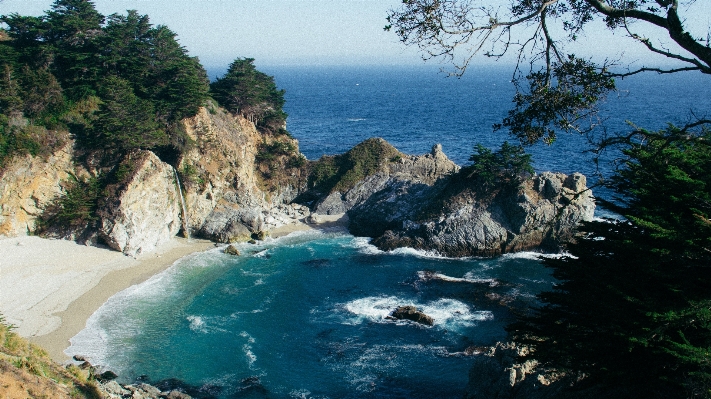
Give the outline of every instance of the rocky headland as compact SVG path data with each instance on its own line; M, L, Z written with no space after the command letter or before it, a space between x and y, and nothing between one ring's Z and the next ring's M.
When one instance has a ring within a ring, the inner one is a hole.
M594 199L586 184L586 177L578 172L571 175L546 172L534 176L515 188L482 195L456 164L447 158L440 145L435 145L430 154L415 156L403 154L382 139L371 139L355 147L351 152L363 152L362 147L370 147L369 151L378 154L370 173L350 184L343 183L348 171L340 179L326 187L312 189L315 200L310 203L314 214L346 213L349 220L349 230L354 235L372 237L375 245L384 250L405 246L432 251L448 256L490 256L538 248L557 250L560 244L573 238L577 223L592 220L595 207Z
M149 150L134 150L119 161L113 171L93 170L72 156L72 139L47 158L19 157L4 168L0 177L0 234L8 237L38 233L90 243L100 242L131 256L147 252L178 234L197 236L224 243L263 238L282 226L307 223L323 217L345 214L348 229L354 235L372 237L375 245L384 250L405 246L428 250L449 256L493 256L505 253L539 248L556 250L560 244L573 238L577 223L592 219L595 206L593 197L582 174L540 173L526 180L516 188L482 195L479 190L443 152L440 145L435 145L429 155L405 155L381 139L367 140L346 153L309 162L298 152L298 142L289 136L262 135L250 121L215 107L201 109L196 116L183 120L184 127L194 144L172 167ZM52 203L65 196L71 181L101 174L112 173L118 177L101 193L94 223L62 229L47 223L43 216ZM181 194L188 214L183 215Z
M515 187L484 192L436 144L428 155L407 155L380 138L365 140L346 153L308 162L298 151L298 142L287 134L262 134L251 121L214 106L201 108L196 116L182 120L183 127L193 144L177 159L162 159L158 153L147 150L133 150L110 166L94 167L85 154L78 154L71 136L51 154L42 157L16 156L0 172L0 237L35 235L72 240L90 245L102 244L131 257L145 256L178 235L206 238L219 244L266 239L270 234L327 220L346 227L353 235L371 237L372 243L384 250L406 246L435 252L448 256L492 256L531 249L558 250L566 241L574 239L577 223L592 219L596 203L583 175L545 172L531 176ZM111 176L110 182L101 190L93 215L82 223L58 223L55 215L63 200L71 196L78 183L103 176ZM510 348L495 348L482 358L476 376L494 372L492 390L519 387L533 364L517 366ZM183 392L161 391L145 386L122 386L110 382L103 393L108 397L185 397ZM391 317L406 319L429 325L427 317L413 309L402 309ZM531 389L538 389L542 379L528 376ZM530 388L514 388L515 392L526 392ZM515 374L514 380L505 379Z

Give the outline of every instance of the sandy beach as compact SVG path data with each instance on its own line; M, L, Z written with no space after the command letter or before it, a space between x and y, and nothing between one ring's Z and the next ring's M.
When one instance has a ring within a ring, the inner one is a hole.
M215 245L206 240L175 238L159 247L155 251L134 258L128 257L119 252L108 249L81 245L71 241L46 239L30 236L0 239L0 313L5 317L5 321L16 326L16 332L45 348L54 360L61 362L67 361L68 357L62 352L69 346L69 339L83 329L88 318L111 296L133 285L138 284L169 267L177 260L191 253L202 251Z
M64 363L70 359L63 352L70 345L69 340L84 328L89 317L113 295L133 285L141 283L169 267L182 257L214 247L214 243L206 240L175 238L159 247L155 251L132 258L111 249L80 245L72 241L45 239L34 235L0 239L0 311L6 322L16 326L16 332L45 348L54 360ZM286 225L272 231L271 235L275 238L297 231L338 226L344 226L348 218L342 215L319 215L309 224L299 222Z

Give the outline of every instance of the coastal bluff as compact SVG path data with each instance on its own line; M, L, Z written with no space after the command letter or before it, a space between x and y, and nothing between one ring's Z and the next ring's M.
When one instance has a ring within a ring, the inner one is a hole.
M568 174L543 172L523 181L518 187L485 195L462 173L461 168L446 157L440 145L435 145L430 154L415 156L403 154L382 139L372 139L355 147L368 146L373 153L384 154L371 169L371 173L349 185L335 183L329 191L311 194L316 198L310 203L315 215L346 212L349 220L349 230L354 235L371 237L373 244L386 251L401 247L409 247L426 250L453 257L472 256L494 256L506 253L540 248L556 251L561 243L573 239L576 226L582 221L592 221L595 207L594 197L586 185L586 177L580 173Z
M193 144L171 165L149 150L135 150L116 163L115 170L94 170L73 157L72 140L47 158L18 157L2 170L0 177L0 234L9 237L36 233L89 243L103 243L130 256L148 252L177 234L201 237L224 243L262 239L277 229L292 225L304 225L324 217L345 214L349 231L354 235L372 237L372 243L385 251L404 246L432 251L448 256L490 256L538 248L556 250L560 244L573 238L578 222L592 220L595 207L594 198L582 174L540 173L525 180L519 187L485 196L463 176L462 168L447 158L439 144L427 155L404 155L383 139L369 139L343 154L308 162L298 150L298 142L289 135L269 135L261 133L253 123L217 107L203 107L194 117L183 120L183 126ZM42 224L43 211L67 194L70 181L104 173L119 176L103 192L97 206L97 219L86 225L62 229ZM185 202L186 216L182 212L181 201Z

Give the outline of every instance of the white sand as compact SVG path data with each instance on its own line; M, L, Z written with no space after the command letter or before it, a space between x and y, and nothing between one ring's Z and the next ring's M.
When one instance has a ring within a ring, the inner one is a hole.
M177 260L191 253L210 249L214 244L206 240L174 238L151 253L140 255L135 259L109 249L80 245L72 241L47 239L31 236L0 239L0 312L8 322L16 326L16 332L45 348L54 360L61 362L69 360L63 351L69 347L69 340L84 328L89 317L113 295L133 285L138 284L169 267ZM271 236L278 237L295 231L346 225L348 220L346 215L314 215L311 225L300 222L287 225L273 231Z
M8 323L15 325L17 333L42 345L55 360L66 360L63 352L69 345L68 340L83 328L89 316L95 311L112 295L130 286L141 282L172 265L176 260L190 253L210 248L213 244L204 240L173 239L151 253L132 258L108 249L80 245L70 241L45 239L31 236L0 239L0 312Z

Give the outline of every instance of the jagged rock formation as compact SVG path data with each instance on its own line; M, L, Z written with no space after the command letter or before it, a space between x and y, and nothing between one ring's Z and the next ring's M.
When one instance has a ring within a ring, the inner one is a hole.
M465 399L482 399L489 398L512 399L519 398L538 399L559 397L566 385L558 380L565 378L565 374L540 369L537 360L529 359L519 363L518 359L529 354L528 348L519 346L513 343L503 343L499 342L484 353L479 355L469 373L469 382L466 389Z
M261 134L251 122L213 106L182 122L194 144L179 160L177 167L185 189L189 233L220 242L244 241L261 236L278 227L299 221L318 219L318 215L347 214L351 234L372 237L375 245L386 250L404 246L433 250L448 256L490 256L544 246L552 247L573 237L575 225L593 217L594 202L583 175L544 173L527 180L516 190L501 190L491 197L484 197L436 144L430 154L415 156L403 154L382 139L366 140L345 154L323 158L309 166L298 151L298 143L288 135ZM121 167L132 172L109 186L108 196L100 202L97 232L111 247L133 256L148 251L178 233L181 227L180 204L173 169L149 151L137 151L114 170L93 170L91 174L122 173ZM13 161L0 177L0 234L13 235L33 233L36 218L48 204L64 193L63 182L72 174L87 177L90 173L73 164L72 143L70 139L66 145L46 159L27 157ZM319 176L307 191L307 174Z
M16 156L0 173L0 237L5 236L10 237L35 233L37 220L47 206L53 202L56 197L64 193L63 182L70 178L70 174L76 174L72 152L73 141L67 141L64 145L48 157Z
M587 188L585 176L577 173L569 176L563 174L545 172L526 181L518 189L498 192L493 198L483 198L465 177L458 174L460 168L445 156L438 144L429 155L409 156L402 154L394 160L382 161L376 172L365 177L344 193L338 191L330 192L313 204L315 214L330 214L346 212L350 220L349 229L354 235L374 237L373 243L382 249L387 250L405 246L436 251L447 256L490 256L544 246L556 248L558 244L572 238L578 222L592 220L595 206L592 194ZM380 146L391 146L381 140Z
M180 200L173 168L159 159L153 152L143 150L129 154L118 167L124 168L126 175L121 182L110 188L113 192L106 200L99 212L100 220L99 235L112 248L131 256L144 252L149 252L176 235L180 229Z
M208 110L204 107L195 117L185 120L186 132L196 143L195 147L183 156L178 169L182 171L190 171L185 183L190 228L203 237L220 242L248 241L252 236L304 218L310 214L307 208L290 202L305 186L305 175L299 167L289 167L289 162L299 155L297 141L287 136L274 137L260 134L252 123L218 109ZM290 148L291 154L267 154L265 148ZM259 159L275 156L270 162L259 162Z
M261 134L252 123L216 107L202 108L196 116L183 121L186 131L195 144L180 160L177 168L184 181L189 231L217 241L249 240L253 236L264 236L272 229L306 218L310 213L307 207L289 203L305 186L305 175L300 167L303 162L296 140L286 135L276 136ZM72 177L109 176L111 183L102 194L97 212L100 220L86 229L67 231L62 227L53 226L47 233L54 237L76 239L88 242L104 241L111 247L132 256L153 250L156 246L177 234L181 227L180 201L173 168L149 151L134 151L117 166L88 171L76 161L73 140L67 140L65 145L47 157L17 156L0 173L0 236L13 236L37 233L38 220L45 210L66 194L67 184Z
M486 351L478 355L469 373L469 380L465 390L464 399L487 399L491 398L506 399L577 399L622 398L632 397L640 392L629 392L626 388L591 382L584 373L566 372L547 367L535 360L535 354L530 351L528 347L512 342L498 342Z
M356 182L353 187L342 193L338 191L331 192L314 204L313 213L328 215L347 212L369 200L376 193L386 192L407 194L409 201L404 201L401 206L411 207L419 200L419 196L424 188L431 186L444 177L457 172L460 168L443 153L440 145L434 146L432 153L420 156L414 156L403 154L381 138L375 138L358 145L368 144L374 147L379 147L379 153L395 155L381 160L377 170L373 173ZM394 208L390 210L396 213L401 210ZM395 217L394 215L387 215L388 219Z

